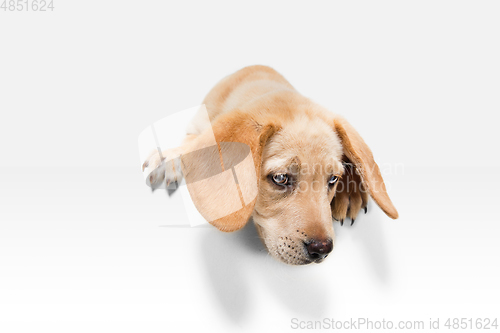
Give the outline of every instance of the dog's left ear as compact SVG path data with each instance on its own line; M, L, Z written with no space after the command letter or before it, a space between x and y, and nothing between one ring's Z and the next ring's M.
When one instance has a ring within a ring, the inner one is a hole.
M212 121L212 131L206 131L196 141L195 145L190 147L190 152L181 156L183 173L192 200L200 214L210 223L222 231L235 231L243 227L251 217L257 198L263 149L267 141L277 130L277 126L272 124L262 124L241 112L234 111L221 116Z
M361 200L364 205L367 198L366 193L356 193L356 191L362 192L366 190L382 210L390 217L394 219L398 218L398 213L387 193L387 191L378 165L375 162L371 150L358 133L346 120L341 117L334 118L334 129L341 140L345 156L353 165L354 169L347 167L343 184L338 183L339 191L332 202L332 212L334 217L343 219L350 203L352 209L353 203L358 205L357 209L361 209ZM361 181L362 185L352 190L351 180L355 183ZM354 218L358 211L349 213L350 217ZM340 185L344 185L344 189L340 189Z

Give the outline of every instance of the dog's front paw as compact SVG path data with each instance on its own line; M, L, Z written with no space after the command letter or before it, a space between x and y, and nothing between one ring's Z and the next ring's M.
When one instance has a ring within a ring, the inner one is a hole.
M148 185L152 188L153 191L158 188L164 183L168 189L170 184L179 183L182 179L181 158L180 160L181 151L177 149L172 149L161 152L157 151L152 152L142 165L142 170L148 174L147 181Z
M332 217L343 225L344 220L347 218L351 218L351 225L353 224L360 210L363 209L366 214L367 210L368 194L366 189L363 185L360 177L352 166L351 168L347 168L345 173L338 183L335 195L331 203Z

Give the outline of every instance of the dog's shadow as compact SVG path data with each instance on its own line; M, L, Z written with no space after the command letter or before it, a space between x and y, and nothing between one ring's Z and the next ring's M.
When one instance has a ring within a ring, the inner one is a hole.
M334 286L335 266L329 268L328 274L324 274L325 270L321 265L292 266L281 263L270 256L259 238L253 222L249 221L246 227L241 230L231 233L223 233L214 228L207 229L200 243L201 258L206 272L206 279L209 287L213 292L215 300L229 319L236 323L243 321L249 313L253 312L251 307L260 292L276 299L294 315L314 319L320 319L333 314L324 312L330 308L335 299ZM386 281L388 277L387 252L384 246L383 233L377 229L383 221L372 216L368 218L363 218L349 230L345 227L345 232L350 231L354 241L360 241L367 255L368 267L380 280ZM335 229L338 237L341 232L337 232L340 226L336 225Z
M390 266L388 261L389 255L387 248L387 243L384 230L390 222L380 211L376 210L365 215L361 213L357 219L355 225L349 226L351 220L347 220L344 227L336 226L335 229L337 242L337 246L341 246L341 243L349 240L353 243L352 246L359 247L366 264L362 266L367 267L367 273L383 284L387 284L390 279Z
M200 248L205 266L208 281L215 294L216 301L232 321L241 322L251 310L250 306L253 302L255 294L263 289L266 294L274 297L292 312L307 317L320 317L325 315L329 295L327 281L322 277L314 274L314 266L292 266L280 263L275 259L270 257L258 236L252 221L250 221L245 228L233 233L222 233L214 228L204 233Z

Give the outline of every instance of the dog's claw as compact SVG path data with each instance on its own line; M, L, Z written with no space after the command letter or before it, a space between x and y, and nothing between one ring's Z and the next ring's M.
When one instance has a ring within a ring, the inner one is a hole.
M366 215L367 211L367 206L365 206L364 208L364 212Z
M355 220L353 217L351 221L351 226L354 224Z
M343 226L344 219L341 219L340 222L341 226Z

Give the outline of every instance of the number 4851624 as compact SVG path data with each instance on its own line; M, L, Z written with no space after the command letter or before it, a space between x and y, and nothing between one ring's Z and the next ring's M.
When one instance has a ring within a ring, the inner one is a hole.
M444 326L450 329L455 329L453 330L462 329L478 330L487 329L485 330L494 329L494 330L498 329L497 319L495 318L491 319L487 318L479 318L475 319L469 318L448 318Z
M54 11L53 0L3 0L0 6L0 9L4 11Z

